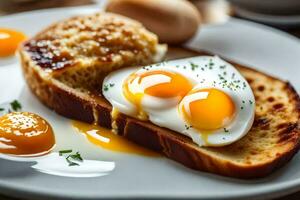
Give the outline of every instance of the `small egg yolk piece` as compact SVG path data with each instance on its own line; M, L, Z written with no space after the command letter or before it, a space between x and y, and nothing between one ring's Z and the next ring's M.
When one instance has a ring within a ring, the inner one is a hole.
M182 101L181 104L182 106L182 110L185 120L196 129L205 131L205 130L209 131L218 129L223 127L227 125L231 122L234 117L235 113L235 105L231 97L221 90L211 88L209 89L202 89L190 92Z
M0 28L0 57L5 57L13 55L17 49L20 43L24 41L26 38L25 34L22 34L24 33L9 29Z
M192 85L190 81L179 73L172 72L160 70L154 70L152 71L148 71L140 74L134 73L129 76L125 81L123 85L123 92L125 97L136 106L140 113L142 113L141 102L144 95L146 94L153 97L162 98L166 99L167 98L179 97L181 101L181 99L192 89Z
M51 151L55 145L55 138L51 127L46 120L35 114L26 112L13 112L0 117L0 153L9 154L20 156L36 156L45 154Z

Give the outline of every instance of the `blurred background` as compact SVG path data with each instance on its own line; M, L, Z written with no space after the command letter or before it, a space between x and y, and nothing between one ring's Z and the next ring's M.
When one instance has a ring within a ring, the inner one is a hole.
M221 23L227 20L228 16L232 16L247 19L279 28L299 37L300 37L300 0L190 0L200 10L205 23ZM101 4L107 0L0 0L0 17L4 15L27 11L39 9L60 7L77 6L97 4ZM144 2L148 0L140 0Z

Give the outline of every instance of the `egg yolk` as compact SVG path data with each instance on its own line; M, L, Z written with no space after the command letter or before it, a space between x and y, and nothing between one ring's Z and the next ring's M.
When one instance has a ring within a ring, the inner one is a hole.
M14 30L8 29L0 28L0 57L6 57L14 54L20 43L24 41L26 38L26 36L22 33Z
M168 98L179 97L181 101L181 99L192 89L192 85L188 79L178 73L160 70L156 70L154 71L150 71L139 74L135 73L131 74L125 81L123 85L123 89L124 95L129 101L136 105L139 112L138 118L142 119L145 115L142 110L141 105L142 98L145 94L154 97L166 99Z
M44 119L37 115L32 113L24 112L13 112L0 117L0 153L9 154L20 156L33 156L42 155L47 153L52 150L55 145L55 138L51 126Z
M81 133L85 135L90 142L102 148L113 151L118 152L134 154L139 155L155 157L160 155L157 153L147 149L126 139L125 137L117 135L110 130L96 125L87 124L82 122L77 121L73 121L73 126Z
M209 88L211 89L202 89L190 92L182 101L180 105L181 105L182 112L186 121L195 128L199 130L208 131L215 130L223 127L227 125L231 122L234 117L235 113L235 105L231 97L222 91L217 89Z

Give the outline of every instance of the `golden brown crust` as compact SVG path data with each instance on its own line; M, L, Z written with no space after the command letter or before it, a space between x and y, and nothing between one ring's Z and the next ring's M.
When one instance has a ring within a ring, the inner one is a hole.
M206 171L226 176L241 178L250 178L266 176L273 171L288 162L298 150L300 146L300 133L299 129L300 109L300 100L298 95L290 84L264 74L255 70L233 63L248 80L255 94L257 103L255 122L251 130L243 139L229 146L214 148L200 148L193 144L189 138L171 131L154 125L148 122L142 122L121 114L117 119L118 129L118 133L135 142L149 148L160 152L172 159L186 166L197 170ZM95 111L98 115L97 124L111 129L111 106L105 99L100 96L83 95L79 92L57 81L47 81L32 63L25 51L20 51L23 70L27 83L35 95L46 105L60 114L66 117L90 123L94 122ZM208 53L202 52L196 52L180 49L176 50L181 51L176 57L188 55L205 55ZM257 145L257 140L268 142L269 149ZM279 86L278 92L274 91L270 92ZM277 98L283 101L281 104L277 102ZM279 96L269 96L265 94L273 94ZM274 140L272 144L269 141ZM265 86L264 90L261 86Z

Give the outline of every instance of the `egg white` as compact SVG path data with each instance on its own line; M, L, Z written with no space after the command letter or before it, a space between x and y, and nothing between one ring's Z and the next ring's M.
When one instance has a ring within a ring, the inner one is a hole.
M123 84L127 77L133 73L141 73L153 70L164 70L178 73L189 79L192 84L194 84L194 88L215 88L220 90L229 95L235 104L236 112L234 119L229 125L224 128L212 131L208 134L195 129L188 124L183 117L178 108L180 102L180 98L163 98L153 97L145 94L141 103L143 110L149 116L149 120L154 124L159 126L164 127L190 137L194 142L200 146L222 146L230 144L242 138L249 130L253 123L255 111L255 101L253 93L245 78L230 64L216 56L199 56L190 58L171 61L161 63L147 66L141 68L137 67L126 68L112 72L104 79L103 86L113 85L107 89L103 89L103 93L106 99L120 112L129 116L136 117L137 110L136 106L126 99L123 93Z

